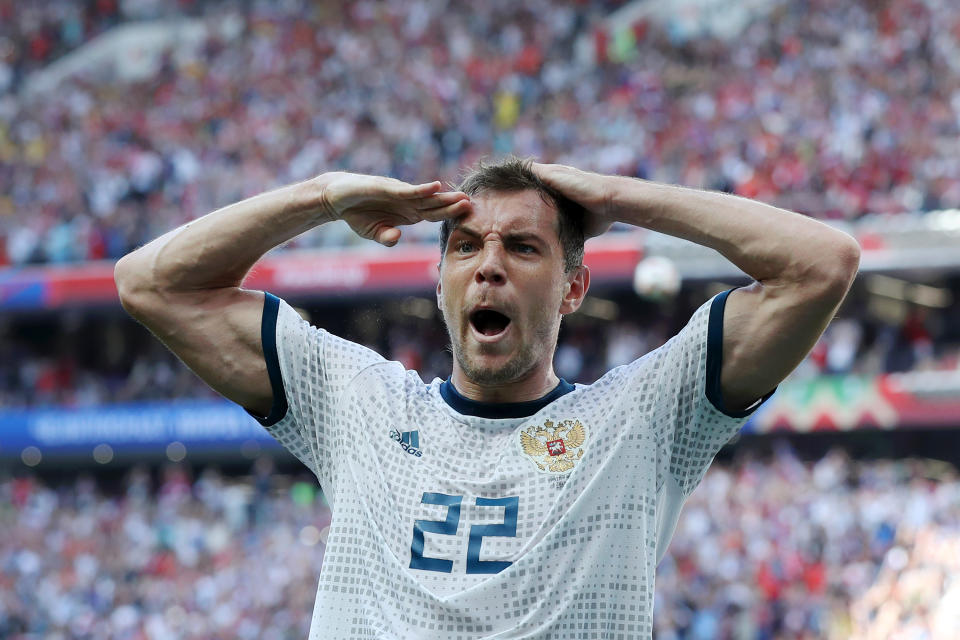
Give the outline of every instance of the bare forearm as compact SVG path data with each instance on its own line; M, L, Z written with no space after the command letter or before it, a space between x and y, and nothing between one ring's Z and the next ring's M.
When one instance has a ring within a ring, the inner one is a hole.
M238 286L252 266L269 250L328 220L319 204L320 182L316 179L291 185L252 197L220 209L171 231L124 257L117 265L118 284L125 282L133 287L145 287L184 292Z
M610 205L617 220L678 237L715 249L757 281L792 281L834 275L842 279L859 256L857 244L849 235L808 217L759 202L727 194L685 188L622 177L611 177Z

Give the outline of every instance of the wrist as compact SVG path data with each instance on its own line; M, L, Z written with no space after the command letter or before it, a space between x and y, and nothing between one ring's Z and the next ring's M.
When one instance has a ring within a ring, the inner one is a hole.
M321 174L296 185L298 192L297 200L313 213L315 225L317 225L341 219L333 205L329 188L334 178L334 173L329 172Z
M652 219L652 212L656 211L662 195L658 189L664 185L639 178L623 176L610 176L610 183L608 187L608 216L611 222L620 222L646 228Z

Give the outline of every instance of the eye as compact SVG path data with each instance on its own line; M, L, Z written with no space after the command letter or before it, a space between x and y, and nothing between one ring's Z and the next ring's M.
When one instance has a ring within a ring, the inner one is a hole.
M532 245L523 243L519 243L516 245L516 249L519 253L526 254L532 254L536 252L536 248Z
M474 245L471 241L465 240L459 240L455 245L455 250L459 253L463 254L471 252L474 250Z

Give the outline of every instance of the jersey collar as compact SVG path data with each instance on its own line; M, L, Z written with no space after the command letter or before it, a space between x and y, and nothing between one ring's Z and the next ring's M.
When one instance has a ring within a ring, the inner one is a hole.
M521 402L498 403L474 401L460 394L449 378L440 384L440 393L445 402L459 414L491 419L520 418L530 417L558 398L574 390L574 385L562 379L554 389L537 400Z

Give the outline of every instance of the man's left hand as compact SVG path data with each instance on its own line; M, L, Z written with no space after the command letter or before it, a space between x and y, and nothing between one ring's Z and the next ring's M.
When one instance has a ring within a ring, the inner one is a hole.
M584 207L588 216L585 222L585 237L597 236L607 231L616 219L613 198L614 189L610 183L610 176L584 171L567 165L532 163L531 168L542 181L568 198Z

